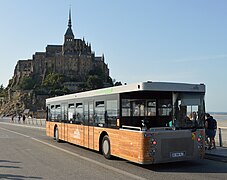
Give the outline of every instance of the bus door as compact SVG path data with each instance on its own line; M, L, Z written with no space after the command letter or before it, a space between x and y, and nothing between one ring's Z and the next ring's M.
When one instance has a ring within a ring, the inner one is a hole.
M94 137L93 139L94 134L93 119L93 102L85 102L84 107L84 123L85 121L84 130L84 143L83 143L85 147L93 149L93 144L94 140L93 142Z
M89 109L88 113L89 111L88 115L89 114L88 123L89 135L89 140L88 138L89 145L88 143L89 148L94 149L94 108L93 101L90 101L88 107L89 105Z
M68 140L68 129L67 131L68 127L67 129L68 115L67 108L67 104L62 104L61 108L62 106L61 112L62 110L62 114L61 129L61 138L66 141Z
M88 109L88 104L86 101L84 104L84 119L83 134L83 143L84 147L87 147L88 149L88 138L89 136L88 131L89 133L88 128L88 119L89 115L88 111L89 107Z

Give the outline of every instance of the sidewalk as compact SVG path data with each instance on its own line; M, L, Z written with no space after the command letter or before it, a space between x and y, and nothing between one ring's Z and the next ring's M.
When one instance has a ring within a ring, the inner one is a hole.
M218 161L227 162L227 147L217 147L217 149L207 150L206 149L205 155L205 159L215 160Z

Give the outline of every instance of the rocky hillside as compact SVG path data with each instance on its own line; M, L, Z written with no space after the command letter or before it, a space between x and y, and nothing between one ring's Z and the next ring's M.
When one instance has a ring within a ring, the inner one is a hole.
M18 91L10 92L9 91L8 99L5 103L4 102L0 108L0 114L10 116L14 114L21 114L23 113L25 109L29 109L29 110L34 112L38 110L44 110L45 108L45 99L49 96L45 95L38 95L38 96L32 91L34 90L26 91L16 90Z

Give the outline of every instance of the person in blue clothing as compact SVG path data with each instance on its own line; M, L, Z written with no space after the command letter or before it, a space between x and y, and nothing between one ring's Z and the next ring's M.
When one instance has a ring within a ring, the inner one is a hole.
M208 113L207 112L206 117L207 117L205 121L205 130L206 134L209 139L209 145L208 149L209 151L212 147L212 149L216 149L215 141L214 137L215 138L217 127L217 121Z

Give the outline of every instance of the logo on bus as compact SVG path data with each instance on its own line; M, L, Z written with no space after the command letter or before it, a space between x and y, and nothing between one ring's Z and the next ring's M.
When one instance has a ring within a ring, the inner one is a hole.
M73 134L73 137L77 139L80 139L80 131L77 129L76 129Z

